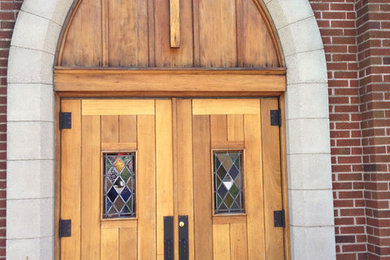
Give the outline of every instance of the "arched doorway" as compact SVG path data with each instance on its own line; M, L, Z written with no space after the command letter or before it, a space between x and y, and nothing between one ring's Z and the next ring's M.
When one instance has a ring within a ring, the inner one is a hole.
M299 83L300 81L296 77L292 76L290 77L293 83ZM10 79L11 79L10 82L16 82L21 78L19 78L15 80L15 77L11 76L13 75L11 71L10 76L11 74ZM17 47L13 49L16 50L18 50L18 46L16 44L15 46ZM316 55L316 52L312 52L311 55ZM294 55L290 56L290 58L295 58ZM15 52L14 50L13 54L18 53L17 51ZM297 71L300 71L300 69L298 66ZM318 151L313 151L311 152L315 153ZM30 7L27 4L25 5L28 7ZM21 70L23 70L22 66L20 69ZM320 80L317 82L321 82L321 78ZM304 56L305 56L305 54L301 54ZM310 75L314 77L315 75ZM11 68L13 67L11 66L10 66ZM272 1L275 2L277 1ZM300 57L303 58L305 57ZM308 55L310 55L309 53ZM299 62L298 63L299 65ZM294 81L295 80L297 81Z
M55 69L54 82L62 113L72 113L72 127L60 130L61 168L58 177L61 181L59 220L72 220L72 234L59 240L61 259L118 259L131 255L135 259L173 258L188 259L255 259L288 259L288 220L284 215L287 210L287 182L282 167L280 133L281 115L271 116L279 113L279 98L285 91L285 67L278 40L261 3L250 0L230 1L203 0L199 1L106 1L84 0L78 2L69 18L58 52L58 63Z

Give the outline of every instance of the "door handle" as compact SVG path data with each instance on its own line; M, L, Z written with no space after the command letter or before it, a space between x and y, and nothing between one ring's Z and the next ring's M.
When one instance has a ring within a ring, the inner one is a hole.
M179 216L179 260L187 260L189 259L188 255L188 216Z
M173 260L174 258L174 247L173 222L173 216L164 216L164 260Z

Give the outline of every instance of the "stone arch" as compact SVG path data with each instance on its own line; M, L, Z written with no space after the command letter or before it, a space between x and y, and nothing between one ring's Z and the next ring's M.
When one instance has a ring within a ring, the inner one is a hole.
M53 85L53 69L58 39L67 14L74 0L25 0L16 23L11 45L8 68L7 161L7 259L21 259L27 257L34 259L54 259L54 154L55 107ZM285 56L287 71L287 92L285 97L288 180L292 259L335 259L335 242L331 174L329 124L326 62L320 33L313 13L308 0L287 1L283 0L264 0L277 29Z

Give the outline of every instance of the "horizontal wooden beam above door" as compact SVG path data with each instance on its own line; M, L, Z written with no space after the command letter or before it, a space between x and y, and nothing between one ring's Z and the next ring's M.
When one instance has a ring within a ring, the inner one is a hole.
M65 92L104 93L109 92L146 93L158 93L162 96L173 95L182 96L189 93L196 96L196 93L201 93L213 95L230 96L234 93L238 95L247 93L249 96L254 94L282 94L286 89L286 70L283 68L279 69L267 70L233 69L216 69L212 70L200 69L161 70L161 69L149 70L89 69L78 69L56 68L54 74L55 90L58 92Z

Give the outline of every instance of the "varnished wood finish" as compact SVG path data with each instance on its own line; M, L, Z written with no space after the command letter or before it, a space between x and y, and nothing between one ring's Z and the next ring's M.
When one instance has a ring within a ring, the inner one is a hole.
M102 27L102 8L101 1L91 0L81 0L74 10L75 14L70 16L71 20L71 24L68 23L69 28L65 29L64 37L62 40L61 48L58 53L59 53L58 59L62 61L62 65L69 67L80 66L103 66L103 51L102 44L103 46Z
M176 114L175 141L175 154L174 158L176 167L176 184L175 188L176 192L176 215L188 215L189 231L189 240L188 244L189 256L189 260L194 260L194 203L194 179L193 162L198 159L193 157L193 146L192 139L193 141L192 120L192 103L190 99L177 99L174 113Z
M286 135L286 125L285 102L285 96L283 95L279 98L279 102L281 113L282 124L280 130L281 156L282 183L282 188L283 208L287 210L285 210L285 223L286 227L284 230L284 245L285 259L291 259L291 251L290 238L289 217L288 204L289 206L288 197L288 189L287 170L287 166Z
M179 48L180 46L180 1L178 0L170 0L170 46L173 48Z
M120 243L119 247L119 251L120 259L132 260L136 260L138 259L137 252L137 226L134 227L126 228L121 228L119 232L120 232L119 237Z
M211 209L212 205L211 193L212 187L210 169L211 169L210 160L211 156L210 137L210 123L209 116L205 115L193 116L193 160L194 182L194 239L195 243L194 247L195 251L195 259L213 259L213 236L212 219L211 217L212 213Z
M87 70L75 70L63 69L57 68L54 73L55 83L55 90L59 92L68 91L81 91L94 92L117 91L150 92L175 92L179 93L192 92L217 92L223 96L230 92L255 92L259 93L276 92L283 93L286 87L285 73L285 69L269 70L216 70L212 71L208 70L146 70L142 71L134 70L99 70L95 69Z
M137 196L139 221L138 232L138 259L156 259L157 254L156 245L156 183L155 150L155 120L154 116L148 115L142 115L138 117L137 123L138 132L137 130L138 138L138 189Z
M82 116L82 145L81 149L82 173L81 193L82 197L81 214L81 259L98 259L101 253L101 248L104 249L104 246L100 247L101 243L100 221L101 211L101 173L100 142L101 138L100 131L100 116ZM118 134L112 131L112 135L116 135Z
M110 116L115 115L117 116L116 120L118 121L118 115L154 115L154 100L107 100L91 99L81 101L83 106L82 113L84 115L103 115Z
M56 239L54 241L54 259L60 259L60 249L59 230L59 223L61 211L60 212L61 206L61 163L57 163L61 161L61 136L59 126L59 124L55 124L54 129L55 127L55 185L55 197L54 228L54 234ZM59 113L61 109L61 100L57 94L55 97L55 122L59 122Z
M236 0L232 1L216 0L172 0L168 1L156 0L143 1L139 0L98 1L92 0L79 0L65 27L59 49L57 64L68 67L103 67L107 66L122 67L268 67L274 68L283 66L283 60L277 35L265 7L260 0Z
M266 260L265 255L265 244L264 207L264 197L263 192L264 185L263 180L262 159L262 150L258 147L262 147L261 142L261 119L259 114L257 115L244 115L244 120L245 152L243 163L245 168L245 178L246 182L245 186L246 190L246 194L251 194L251 196L247 196L245 201L246 205L246 211L248 215L247 221L248 251L248 259L257 259Z
M61 135L61 202L60 219L71 219L73 224L71 237L66 237L61 239L60 247L61 251L60 255L61 259L80 259L81 253L81 181L81 107L81 100L65 100L61 102L61 112L72 112L72 123L73 129L69 130L62 130Z
M283 228L274 228L273 213L278 207L282 208L281 201L282 195L280 161L279 127L270 125L270 110L277 109L279 100L274 99L193 99L193 110L194 169L195 227L195 256L201 252L209 252L211 246L207 239L212 237L212 249L213 259L285 259L283 243ZM235 214L214 214L214 194L213 165L208 165L208 173L204 174L206 154L211 158L214 151L220 150L243 150L243 192L245 213ZM207 228L211 217L212 231ZM202 180L204 185L196 184ZM201 247L203 251L198 250L196 246ZM201 255L208 259L208 255ZM195 161L196 157L200 162ZM211 178L211 188L209 183ZM209 204L209 208L204 207Z
M248 255L247 234L247 227L246 223L234 223L230 224L230 238L231 260L243 260L248 259Z
M163 222L164 216L174 216L174 204L173 199L174 195L173 170L173 160L172 156L173 148L172 137L173 139L172 126L172 107L171 100L156 100L156 168L156 184L157 228L157 260L164 260L164 224Z
M263 99L261 103L261 109L262 113L261 117L262 133L262 141L263 151L267 151L262 153L264 189L264 203L266 254L266 259L284 259L284 248L279 245L284 245L283 229L279 228L273 226L274 220L274 211L283 209L282 198L282 190L280 150L279 127L270 125L270 110L277 110L279 107L278 100L274 98L270 99Z
M230 259L231 254L230 245L230 225L228 224L214 224L213 227L213 260L223 260Z
M57 217L71 218L75 225L72 238L63 238L57 248L63 259L163 259L163 215L173 215L176 224L179 215L189 215L189 259L288 259L288 253L283 254L282 240L288 252L288 230L271 228L272 199L276 198L278 207L287 207L287 201L280 193L286 190L285 163L280 166L280 140L276 129L264 128L269 114L267 102L260 101L259 96L282 96L286 88L286 71L282 52L275 28L262 0L77 0L74 4L59 42L54 79L55 91L59 97L85 98L90 96L95 99L65 100L62 107L74 111L74 130L62 130L61 163L61 210ZM104 151L137 152L137 216L133 219L109 220L101 218L101 156ZM245 214L224 216L214 214L213 204L212 151L222 149L243 150ZM175 99L155 100L156 97L255 97L258 99ZM178 232L175 228L174 255L178 258ZM277 177L277 171L283 171L283 177ZM136 97L149 98L145 100L132 99ZM74 201L74 208L70 208L70 201ZM272 108L278 102L274 98ZM98 99L102 97L119 99ZM87 194L93 194L92 200Z
M108 52L108 67L148 67L148 35L147 31L140 29L147 26L148 22L147 7L146 9L145 0L117 0L115 1L108 1L108 14L107 18L108 30L108 36L106 44L107 47L106 52Z
M155 166L155 140L156 132L154 110L155 112L155 100L119 100L115 105L108 100L87 100L73 99L61 101L61 110L65 112L72 112L72 129L61 130L61 203L60 208L61 219L72 219L72 236L60 239L60 251L61 259L154 259L156 255L156 194L156 173L160 172ZM101 157L103 151L136 151L138 160L136 178L137 183L136 208L136 217L129 219L102 219L102 167ZM165 158L158 157L162 173L170 174L171 170L161 165L170 161L171 154L167 153L160 148L157 152ZM159 141L168 142L173 133L160 128ZM171 114L171 107L161 110L158 122L160 126L165 113ZM160 182L164 190L172 190L172 186L167 188L164 182ZM169 99L159 102L170 103ZM168 203L172 199L167 198Z
M164 233L163 216L174 216L174 254L178 259L178 215L188 215L189 239L188 243L189 259L234 259L241 260L252 259L277 260L288 259L286 229L273 227L273 214L275 210L287 209L283 194L285 182L282 172L279 126L270 126L270 110L278 109L278 98L234 99L172 99L76 99L63 101L61 109L74 113L72 130L62 130L62 163L61 218L71 218L76 225L74 237L61 239L61 259L164 259ZM136 177L136 218L102 219L102 153L109 151L137 152ZM242 157L244 212L235 214L214 214L214 203L213 152L219 150L243 150ZM69 205L69 199L77 203ZM218 107L226 108L225 112Z
M193 102L193 115L225 115L246 114L259 114L259 101L255 99L195 99ZM227 123L227 118L225 118L225 127Z

